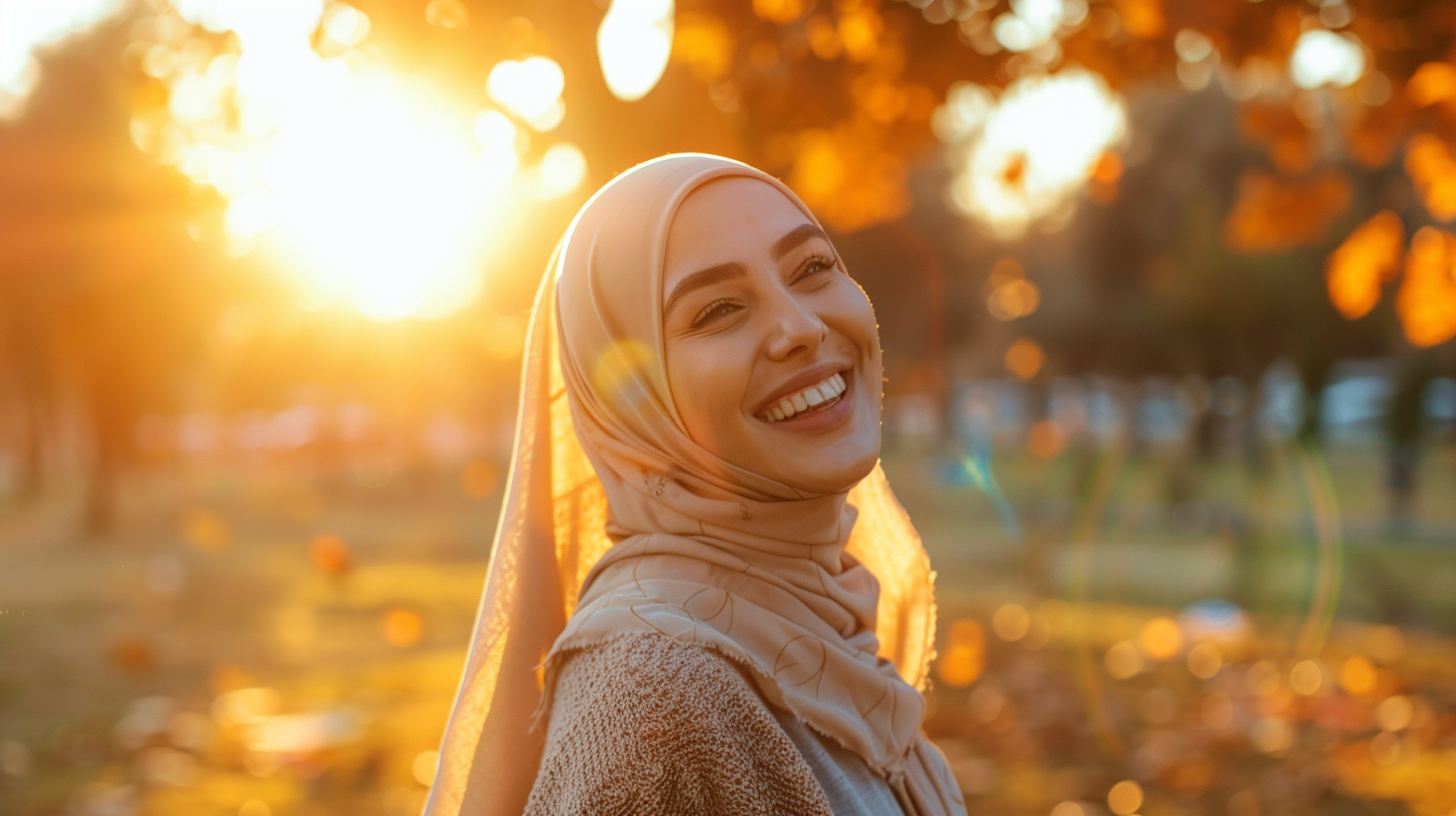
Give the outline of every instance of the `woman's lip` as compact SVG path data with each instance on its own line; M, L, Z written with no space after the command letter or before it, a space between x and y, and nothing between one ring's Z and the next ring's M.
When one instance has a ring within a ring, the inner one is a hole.
M773 421L758 416L759 420L778 429L800 432L807 431L816 431L835 426L847 420L853 410L851 398L854 394L855 384L852 369L841 372L847 387L829 407L798 414L783 420Z
M819 383L836 373L847 374L852 366L847 363L824 362L807 368L781 386L773 395L766 399L751 412L755 417L761 417L768 408L787 396Z

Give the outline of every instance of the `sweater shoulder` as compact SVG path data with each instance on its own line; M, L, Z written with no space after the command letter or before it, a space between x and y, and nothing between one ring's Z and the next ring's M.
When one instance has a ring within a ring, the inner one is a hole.
M732 814L783 813L828 814L828 804L807 763L749 682L729 660L704 647L656 635L635 635L618 638L568 654L558 670L546 734L546 745L528 813L644 813L714 812Z

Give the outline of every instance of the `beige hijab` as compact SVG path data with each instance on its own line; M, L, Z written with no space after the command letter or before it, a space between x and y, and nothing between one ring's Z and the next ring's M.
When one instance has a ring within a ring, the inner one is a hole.
M934 631L933 575L919 538L878 467L852 490L813 496L726 463L693 442L685 431L667 384L661 311L664 256L670 222L686 195L712 179L741 175L773 185L813 220L801 201L779 181L743 164L710 155L671 155L637 166L611 181L584 206L562 240L538 295L528 340L513 461L486 586L460 690L442 744L439 770L425 810L427 816L520 814L542 758L543 729L533 727L533 712L549 709L553 672L570 652L622 634L654 632L715 650L746 668L764 697L859 755L888 781L908 814L964 813L959 792L942 759L919 732Z

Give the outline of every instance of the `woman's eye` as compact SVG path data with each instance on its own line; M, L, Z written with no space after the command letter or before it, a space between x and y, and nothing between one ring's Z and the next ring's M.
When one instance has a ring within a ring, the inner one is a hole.
M720 299L710 304L701 311L693 321L693 327L697 327L737 310L740 306L736 302L726 299Z
M797 280L802 280L826 270L832 269L836 266L833 260L822 256L814 256L807 260L802 267Z

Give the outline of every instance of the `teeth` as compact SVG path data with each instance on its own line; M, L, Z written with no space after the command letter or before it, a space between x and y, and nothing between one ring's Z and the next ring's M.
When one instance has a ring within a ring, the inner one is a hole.
M781 399L764 411L763 415L771 421L780 421L834 399L845 392L847 385L842 376L836 373L822 381Z

